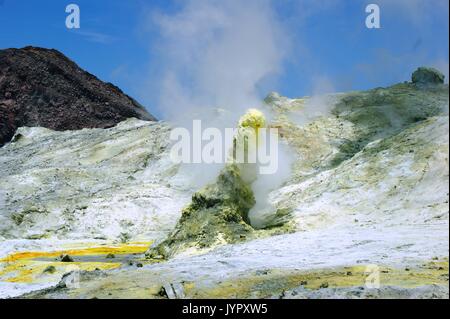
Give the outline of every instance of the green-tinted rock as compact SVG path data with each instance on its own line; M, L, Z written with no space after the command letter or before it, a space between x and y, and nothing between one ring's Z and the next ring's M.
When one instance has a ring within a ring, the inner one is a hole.
M399 84L385 88L381 88L365 91L348 93L342 96L333 108L332 112L339 120L352 123L353 127L353 136L339 145L339 152L331 162L331 166L334 167L343 161L352 157L358 152L362 150L366 145L378 139L395 135L411 125L442 113L444 105L448 105L448 86L444 85L431 88L427 90L418 89L414 84L409 83L407 84Z
M56 268L52 265L51 265L47 267L46 267L43 272L44 273L48 273L52 274L56 272Z
M248 213L255 203L253 193L249 185L242 180L238 167L234 164L229 164L222 170L215 183L208 185L193 195L191 204L184 209L181 217L175 229L166 240L150 248L146 254L150 258L165 258L169 257L175 253L192 247L197 248L206 248L222 242L231 243L240 241L246 238L248 234L252 232L253 228L249 224Z
M441 72L436 69L427 67L419 67L412 75L412 82L418 84L443 84L444 82L445 77Z

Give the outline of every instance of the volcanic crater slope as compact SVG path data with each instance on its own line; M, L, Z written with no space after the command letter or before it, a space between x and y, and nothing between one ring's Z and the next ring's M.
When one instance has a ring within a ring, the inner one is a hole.
M196 171L170 160L170 124L129 119L109 129L88 129L60 132L38 127L19 127L13 140L0 150L0 297L43 298L376 298L448 298L449 206L449 86L443 83L443 75L431 68L419 68L413 75L411 81L371 90L292 99L274 93L265 98L264 112L274 115L266 125L279 128L280 141L287 144L293 160L289 178L267 195L267 202L274 208L273 212L288 212L286 225L254 230L241 226L249 205L253 204L252 196L245 196L238 171L228 170L201 190L195 185ZM80 268L78 288L68 285L71 271L65 262L53 259L63 253L69 254ZM145 259L144 254L148 247L159 247L158 251L166 260ZM380 281L380 288L367 287L368 274L375 269ZM329 110L316 116L317 105ZM114 253L116 258L106 258L106 253ZM235 206L238 199L243 199L243 205ZM44 270L53 265L53 274Z
M26 47L21 49L10 49L0 50L0 146L10 141L17 128L24 126L34 127L39 126L61 131L88 128L106 128L111 127L124 120L133 117L143 120L154 121L154 117L150 114L137 102L112 84L103 82L91 74L83 70L61 53L56 50L33 47Z

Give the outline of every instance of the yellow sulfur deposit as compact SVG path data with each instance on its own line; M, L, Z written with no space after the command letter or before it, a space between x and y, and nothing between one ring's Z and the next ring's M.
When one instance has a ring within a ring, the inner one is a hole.
M195 298L268 298L276 293L281 293L286 290L292 289L300 286L312 290L317 290L326 286L332 288L364 287L368 276L366 272L366 265L357 265L342 268L324 269L320 269L312 271L294 271L279 269L273 269L262 275L252 275L244 276L231 280L224 281L213 287L196 287L192 285L186 287L186 295ZM448 285L448 259L437 262L431 262L418 267L407 269L380 267L380 287L393 286L407 288L415 288L428 285Z
M146 251L151 242L140 242L136 243L132 243L116 245L100 246L96 246L84 248L71 249L67 250L49 251L35 251L19 252L11 254L4 258L0 258L0 262L13 262L19 260L27 259L44 258L48 258L57 257L63 254L74 256L104 255L111 253L116 254L127 254L142 253Z
M103 257L108 254L119 255L139 254L144 253L151 242L140 242L134 243L116 245L100 246L90 246L88 243L86 248L81 248L52 251L29 251L13 253L4 258L0 259L0 281L8 282L27 283L36 283L47 282L53 280L58 280L64 274L74 270L83 271L106 270L115 269L121 266L121 262L89 261L63 262L54 259L62 255L70 255L71 257L92 256L96 256ZM49 258L54 260L37 260ZM52 271L45 271L50 269Z
M0 280L5 282L28 283L43 283L51 281L53 279L57 280L64 274L75 270L80 271L109 270L119 268L122 263L91 262L73 262L69 263L63 262L53 262L29 260L20 260L13 263L8 263L0 272ZM50 268L48 267L53 267L54 271L47 273L45 270Z
M240 171L240 176L246 183L251 184L257 179L257 166L258 146L260 142L260 129L266 127L266 120L264 114L260 111L256 109L249 109L240 119L238 125L238 131L234 139L234 143L231 155L232 159L228 161L237 164Z
M239 127L245 128L243 127L245 127L257 129L262 128L266 126L266 120L264 114L260 111L256 109L249 109L246 114L241 117L239 121Z

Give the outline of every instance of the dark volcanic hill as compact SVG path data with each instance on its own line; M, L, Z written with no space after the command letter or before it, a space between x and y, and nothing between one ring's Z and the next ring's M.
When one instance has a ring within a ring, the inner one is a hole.
M72 61L56 50L32 47L27 47L20 49L10 49L0 50L0 146L10 141L17 128L21 126L40 126L56 130L73 130L85 128L108 128L127 118L133 117L145 120L156 120L140 104L112 84L103 82L91 74L81 69Z

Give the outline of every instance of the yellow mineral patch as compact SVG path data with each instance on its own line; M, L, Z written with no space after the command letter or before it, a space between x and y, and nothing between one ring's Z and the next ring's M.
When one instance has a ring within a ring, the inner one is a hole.
M101 262L91 261L69 262L35 260L39 258L55 258L65 254L75 257L80 256L102 256L110 254L118 255L129 254L140 254L145 252L152 242L138 242L134 243L113 245L98 246L98 244L85 244L91 247L53 251L32 251L18 252L11 254L4 258L0 259L0 281L23 283L36 283L47 282L60 279L59 278L64 274L74 270L83 271L106 270L114 269L120 267L122 263L114 262ZM55 267L50 271L44 271L50 267Z
M301 285L308 289L333 288L342 288L349 287L364 286L368 277L367 266L360 266L346 267L338 269L327 269L308 272L281 270L271 270L264 274L253 275L233 280L229 280L212 287L206 288L204 287L197 289L193 286L186 290L187 294L195 298L266 298L278 293L301 286ZM428 285L448 285L448 261L440 261L436 262L428 263L422 267L416 268L395 269L383 267L379 267L379 272L380 286L394 286L406 288L413 288Z
M115 254L128 254L143 253L147 250L151 243L152 242L137 242L139 243L120 244L116 245L98 246L83 248L65 250L51 251L37 251L19 252L11 254L4 258L0 259L0 262L11 262L24 259L46 258L57 257L63 254L67 254L73 256L105 255L110 253Z
M57 280L64 274L75 270L80 271L108 270L118 268L122 265L119 263L93 262L73 262L69 263L63 262L53 262L29 260L21 260L11 263L7 263L5 267L0 272L0 281L23 283L42 283L51 281L52 279ZM43 271L51 266L55 267L55 271L52 273L47 273Z
M269 298L281 294L285 291L302 286L308 289L360 287L365 286L368 276L366 264L354 266L304 271L289 269L273 269L255 272L247 275L239 276L221 281L211 281L198 278L194 281L188 281L182 282L184 292L186 297L199 299L212 298ZM177 278L166 278L162 280L158 273L148 269L141 269L138 275L134 272L126 272L92 281L85 281L80 287L66 292L69 298L158 298L165 298L158 293L164 283L177 281ZM399 268L379 267L380 287L387 286L394 286L406 289L435 284L433 285L448 286L448 260L434 260L421 265L409 268Z
M265 127L266 123L265 117L263 113L260 111L256 109L249 109L246 114L245 114L240 118L239 123L239 127L246 128L244 127L258 129L264 127Z

